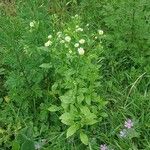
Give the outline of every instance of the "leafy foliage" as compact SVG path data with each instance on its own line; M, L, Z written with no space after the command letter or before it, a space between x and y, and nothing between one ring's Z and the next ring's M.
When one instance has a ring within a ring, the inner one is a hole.
M21 1L9 1L5 0L0 3L0 107L0 149L25 150L43 149L44 150L54 149L67 150L90 149L94 150L99 149L99 145L106 146L105 143L109 144L109 149L150 149L149 136L149 129L150 125L149 118L150 79L149 78L150 64L149 60L150 55L149 50L150 45L149 30L149 12L150 6L148 0L91 0L55 0L49 1L45 0ZM125 118L133 118L134 122L134 126L128 130L126 138L120 138L119 134L122 124Z

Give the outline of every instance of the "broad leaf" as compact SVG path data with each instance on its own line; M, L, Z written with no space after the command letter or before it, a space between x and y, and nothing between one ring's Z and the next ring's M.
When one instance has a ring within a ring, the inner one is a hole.
M61 120L61 122L67 125L70 125L74 123L73 119L74 119L73 115L72 115L69 113L65 113L63 114L59 117Z
M88 137L85 133L81 132L80 135L80 139L83 144L88 145L89 142Z
M67 138L73 135L79 128L80 127L76 124L72 125L67 129Z

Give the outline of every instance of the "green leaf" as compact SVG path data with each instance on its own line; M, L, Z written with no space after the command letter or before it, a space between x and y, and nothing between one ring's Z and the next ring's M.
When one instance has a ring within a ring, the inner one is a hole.
M88 107L87 106L84 106L80 107L80 109L83 115L84 114L85 116L89 116L90 113L91 115L91 113Z
M44 63L39 66L39 67L47 69L51 68L53 66L49 63Z
M102 114L101 112L101 116L105 118L106 117L108 117L107 113L103 112Z
M18 141L13 141L12 146L12 150L20 150L20 145Z
M97 120L93 119L89 119L86 124L88 125L92 125L98 122Z
M85 133L81 132L80 135L80 139L83 144L88 145L89 142L88 137Z
M52 105L47 109L51 112L59 111L60 109L61 108L55 105Z
M63 114L58 118L61 119L61 122L67 125L71 125L75 122L73 120L74 118L72 114L71 116L71 114L66 112L66 113Z
M74 103L75 98L74 93L71 89L70 91L66 92L64 95L59 97L62 102L65 103L69 103L67 104Z
M86 103L89 105L91 105L91 96L89 95L87 95L85 99Z
M76 124L72 125L67 129L67 138L73 135L79 128L80 127Z
M4 68L0 68L0 75L6 74L3 72L6 70Z
M77 95L77 100L79 104L82 103L83 99L84 101L84 95L81 93L78 97Z
M0 98L0 105L3 101L3 98Z
M34 142L30 140L27 140L22 144L21 149L22 150L35 150L34 143Z

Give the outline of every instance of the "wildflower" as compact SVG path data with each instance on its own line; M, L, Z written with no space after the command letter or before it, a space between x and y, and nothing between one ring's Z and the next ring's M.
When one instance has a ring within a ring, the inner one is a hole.
M81 48L78 48L78 51L79 55L84 55L85 52L83 48L79 47Z
M79 47L79 43L75 43L74 47L75 45L75 47Z
M60 32L57 32L57 36L60 38L62 36L62 32L58 31Z
M122 137L126 137L127 133L127 131L128 130L125 129L121 130L119 136Z
M83 29L82 28L78 28L77 27L76 32L80 32L81 31L82 33Z
M30 26L31 28L35 26L36 22L35 21L31 21L33 22L30 22Z
M63 40L61 40L60 43L65 43L65 41Z
M52 37L52 35L50 35L49 34L48 39L51 39Z
M131 119L129 119L126 121L125 122L124 126L129 129L133 127L133 123Z
M95 39L97 39L97 36L95 36Z
M44 44L46 46L44 47L49 47L52 43L50 40L48 41Z
M82 38L79 42L80 44L84 44L85 42L84 38L83 40Z
M103 30L98 30L99 35L103 35L104 31L103 33Z
M71 41L71 37L70 36L66 36L65 39L65 41L70 42Z
M70 55L72 52L72 50L69 50Z
M108 150L108 146L107 148L106 144L100 146L100 150Z
M89 24L86 24L86 27L89 27Z
M77 17L76 18L80 16L77 14L73 17Z
M41 144L37 142L34 144L36 150L39 150L41 148Z

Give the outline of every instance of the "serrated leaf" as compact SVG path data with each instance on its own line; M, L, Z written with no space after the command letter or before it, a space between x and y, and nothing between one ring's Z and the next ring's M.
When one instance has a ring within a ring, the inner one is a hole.
M49 63L44 63L39 66L39 67L47 69L51 68L53 66Z
M75 133L76 133L76 132L79 128L80 127L76 124L72 125L67 129L67 138L71 136Z
M80 135L80 139L83 144L88 145L89 142L88 137L85 133L81 132Z
M61 108L55 105L52 105L47 109L51 112L59 111L60 109Z

